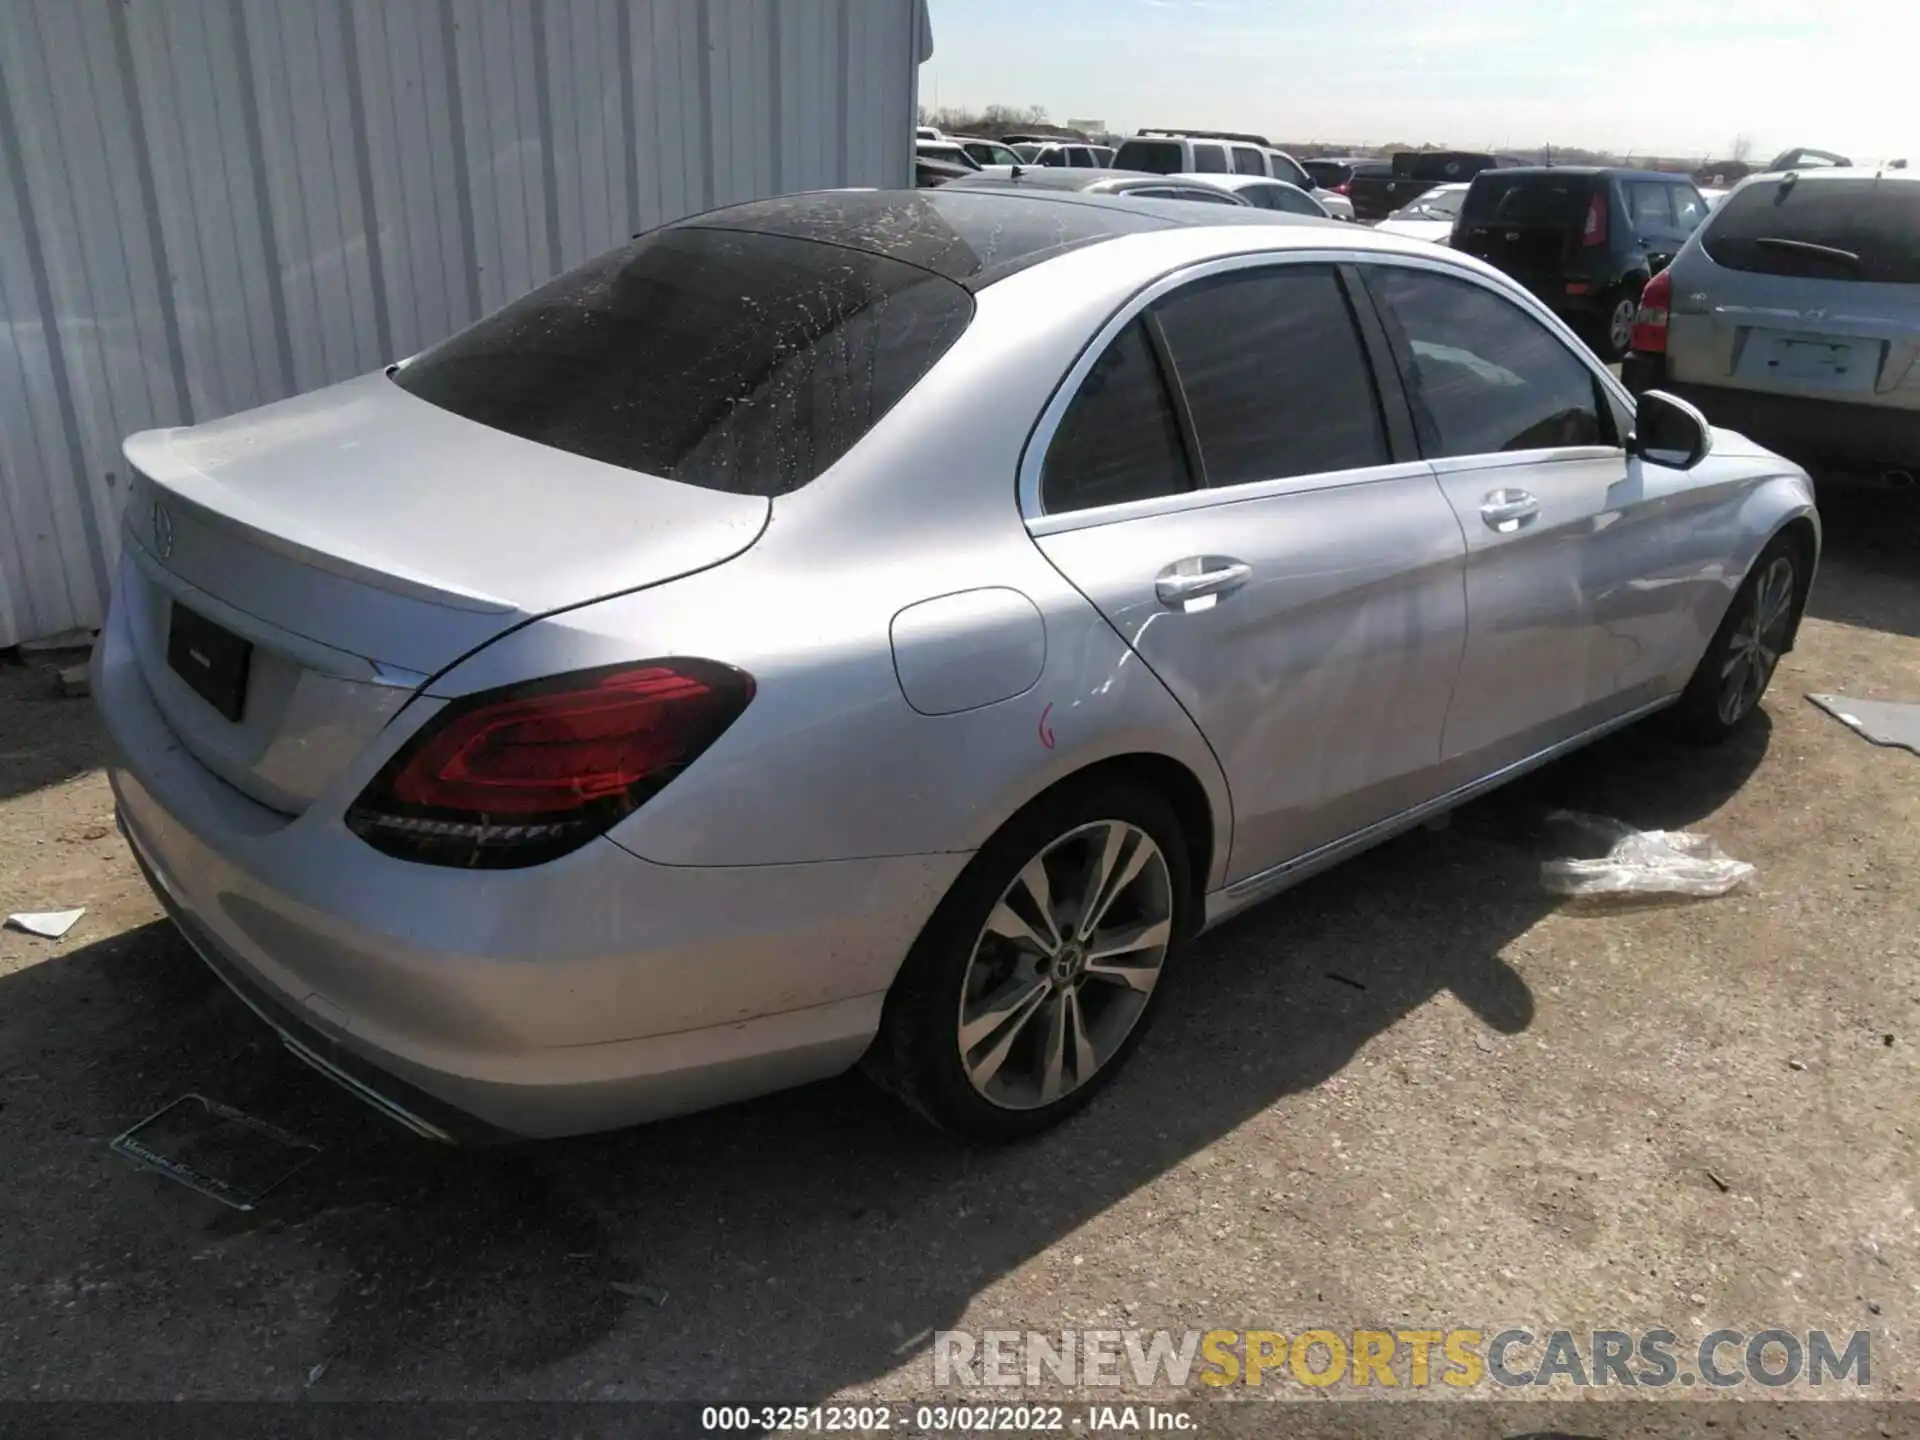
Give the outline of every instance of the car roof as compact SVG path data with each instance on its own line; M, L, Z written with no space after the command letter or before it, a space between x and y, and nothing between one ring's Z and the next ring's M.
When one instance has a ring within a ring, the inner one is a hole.
M1691 176L1677 172L1654 171L1630 167L1604 166L1515 166L1480 172L1504 179L1541 177L1593 178L1599 176L1652 181L1693 183Z
M1406 241L1333 220L1256 208L1107 195L1031 185L1022 180L963 179L932 189L814 191L723 208L677 221L676 226L756 232L831 244L913 265L975 291L1036 265L1105 241L1155 231L1263 226L1262 243L1310 248L1327 244L1327 231L1339 230L1341 248L1377 249L1424 255L1423 242ZM1160 177L1117 172L1126 178L1164 180Z
M1232 173L1177 172L1160 178L1235 190L1258 184L1274 184L1299 189L1290 182L1273 176Z
M1078 191L1103 181L1149 181L1164 180L1168 177L1135 170L1089 167L1042 167L1036 166L1022 166L1019 177L988 176L983 179L997 183L1010 183L1026 189L1038 189L1062 191Z

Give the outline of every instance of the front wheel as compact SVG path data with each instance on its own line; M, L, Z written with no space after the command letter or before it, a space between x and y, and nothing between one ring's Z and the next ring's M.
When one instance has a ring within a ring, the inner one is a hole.
M1191 894L1185 839L1172 809L1154 791L1122 781L1070 785L1038 801L1007 824L966 869L916 942L889 997L866 1068L874 1078L933 1123L971 1139L999 1143L1037 1133L1082 1107L1111 1080L1141 1039L1188 923Z
M1801 574L1806 562L1799 545L1783 535L1773 540L1755 561L1673 713L1674 722L1687 737L1713 744L1734 733L1757 709L1790 638L1809 576Z

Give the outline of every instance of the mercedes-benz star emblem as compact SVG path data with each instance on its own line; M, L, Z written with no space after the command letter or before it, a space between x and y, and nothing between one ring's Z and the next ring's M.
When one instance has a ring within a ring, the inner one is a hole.
M158 556L163 560L170 559L174 548L174 533L172 519L164 503L156 500L153 504L151 513L153 541Z

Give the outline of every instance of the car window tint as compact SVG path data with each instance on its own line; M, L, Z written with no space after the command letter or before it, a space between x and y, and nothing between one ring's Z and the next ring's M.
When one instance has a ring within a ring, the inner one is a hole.
M1091 151L1083 147L1069 147L1068 153L1070 166L1081 168L1095 168L1095 162Z
M1237 272L1195 282L1157 303L1154 308L1191 414L1210 487L1385 464L1389 455L1371 375L1347 302L1332 269L1318 266L1288 266L1267 270Z
M1048 449L1041 478L1042 504L1049 514L1115 504L1192 489L1194 484L1167 387L1143 321L1134 320L1111 343L1086 376L1065 413Z
M655 231L566 273L427 350L394 372L394 383L422 400L479 424L612 465L726 492L776 497L806 484L860 440L951 346L971 321L974 301L963 287L922 267L852 249L773 234L676 226Z
M1389 332L1402 367L1424 452L1433 458L1535 449L1612 443L1611 427L1600 419L1598 384L1591 370L1556 336L1514 304L1476 284L1410 269L1379 265L1368 269L1368 284L1381 302Z
M1177 198L1194 202L1229 205L1235 205L1239 203L1233 194L1200 186L1189 186L1170 192Z
M1263 175L1267 173L1265 158L1259 150L1246 146L1235 146L1232 151L1233 167L1234 173L1246 175Z
M1058 147L1042 150L1038 156L1036 163L1043 167L1065 167L1066 163L1064 152Z
M1920 284L1920 183L1894 173L1886 176L1756 182L1728 197L1713 214L1701 243L1713 262L1731 269L1782 276L1899 284Z
M1183 150L1180 142L1172 140L1130 140L1122 141L1114 158L1113 168L1165 175L1179 172L1185 168Z
M1193 170L1197 173L1228 173L1227 157L1224 148L1218 144L1206 143L1194 143L1193 148Z
M1271 163L1270 173L1277 178L1304 190L1312 190L1315 186L1314 178L1297 162L1281 152L1268 152Z
M1318 216L1323 213L1312 198L1296 190L1279 185L1260 187L1270 195L1269 208L1291 213Z
M1690 232L1698 226L1708 213L1704 199L1692 188L1684 186L1671 187L1675 226L1683 231Z
M1667 228L1672 226L1674 218L1670 206L1670 189L1666 185L1653 182L1631 182L1628 186L1630 203L1636 220L1643 225Z

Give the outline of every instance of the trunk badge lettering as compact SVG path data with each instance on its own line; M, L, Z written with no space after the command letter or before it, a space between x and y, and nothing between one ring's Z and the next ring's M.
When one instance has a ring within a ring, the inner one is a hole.
M163 561L171 558L174 547L174 530L170 513L161 501L156 500L152 506L151 518L153 541L158 555Z

